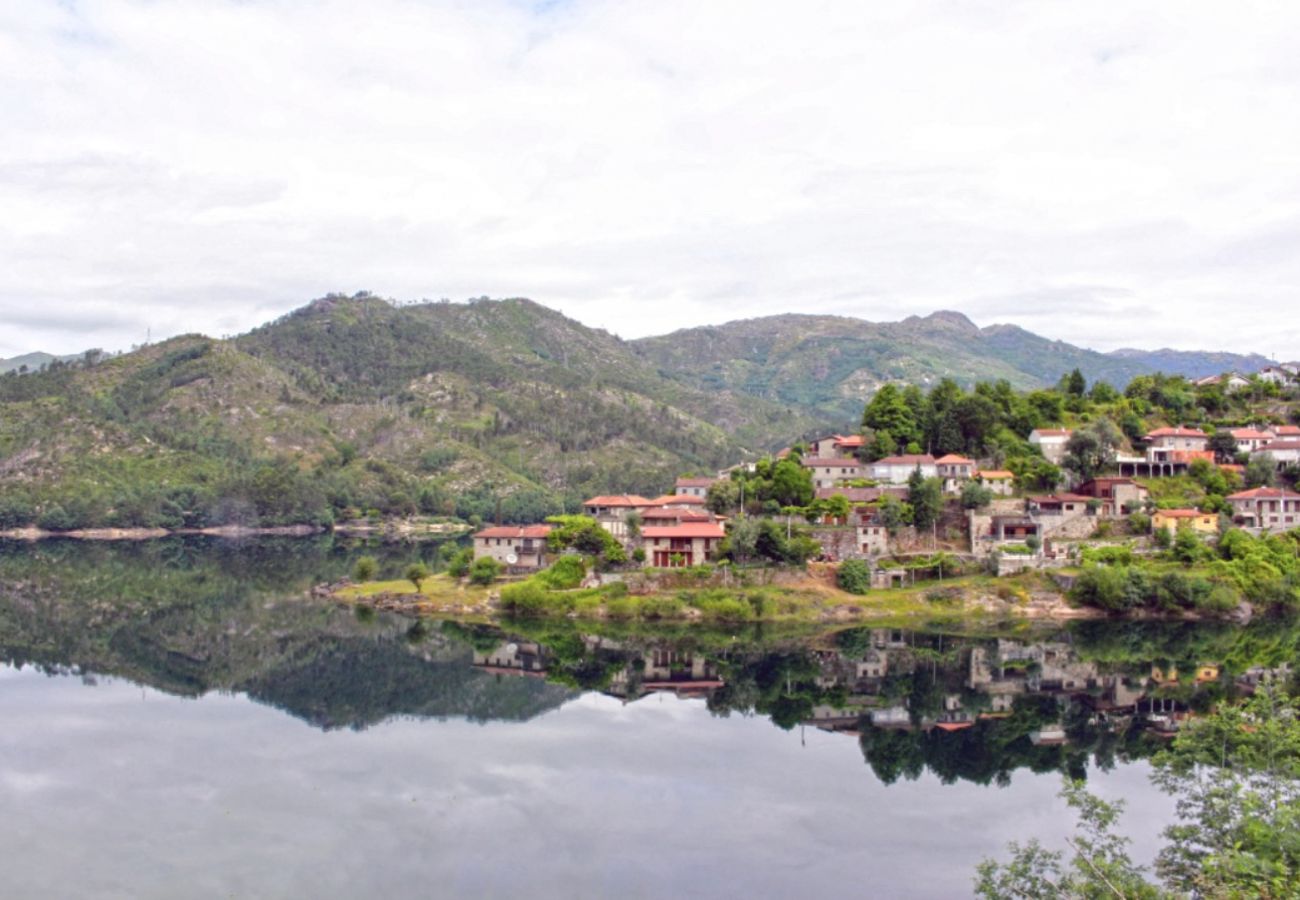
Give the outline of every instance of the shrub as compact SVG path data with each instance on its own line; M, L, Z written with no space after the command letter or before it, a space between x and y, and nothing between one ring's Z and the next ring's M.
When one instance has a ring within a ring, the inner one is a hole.
M474 561L474 553L473 549L469 547L465 547L455 553L448 562L447 570L449 575L456 578L465 577L469 572L470 568Z
M863 560L847 560L841 563L836 573L836 582L841 589L854 594L866 594L870 588L871 582L871 574L868 566Z
M1129 565L1134 561L1131 549L1126 546L1105 546L1103 547L1084 547L1081 552L1081 561L1086 564Z
M1149 532L1151 527L1151 520L1149 516L1141 512L1133 512L1128 517L1128 526L1131 533L1138 534L1145 534Z
M648 619L680 617L684 609L682 601L674 597L662 596L650 596L642 600L640 606L642 616Z
M427 566L419 562L409 564L404 573L404 577L412 583L416 591L420 591L421 583L424 579L428 578L431 573Z
M491 583L500 575L504 568L501 563L491 557L485 556L475 560L469 568L469 578L472 583L478 585L487 585Z
M586 575L586 564L582 557L573 555L566 555L556 560L551 566L534 576L544 587L550 590L570 590L580 586Z
M551 599L543 587L532 579L502 587L501 594L501 604L503 608L517 615L528 616L542 615L552 607Z
M374 579L378 570L378 564L374 557L366 555L357 559L353 568L353 579L358 582L366 582Z

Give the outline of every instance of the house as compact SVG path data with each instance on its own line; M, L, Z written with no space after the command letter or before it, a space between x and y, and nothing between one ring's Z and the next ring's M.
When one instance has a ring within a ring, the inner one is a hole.
M658 497L646 502L649 508L671 508L675 507L701 509L705 508L706 504L705 498L690 494L671 494Z
M1212 454L1207 451L1209 436L1200 430L1184 426L1158 428L1146 435L1145 439L1148 444L1147 461L1153 463L1188 463L1197 458L1206 458L1213 463Z
M1249 453L1274 440L1277 436L1271 431L1248 428L1229 429L1229 433L1237 443L1238 452Z
M1260 487L1231 494L1226 499L1232 505L1234 521L1244 527L1265 530L1287 530L1300 524L1300 494L1286 489L1266 487Z
M707 496L708 491L718 479L703 477L680 477L675 482L674 491L675 495L690 495L703 498Z
M852 456L865 445L865 439L859 435L846 435L832 434L811 442L809 448L809 455L821 458L838 458Z
M1250 387L1251 383L1249 379L1237 372L1230 372L1221 379L1220 384L1224 387L1225 391L1231 393Z
M815 456L802 458L802 465L811 470L814 488L832 487L842 480L866 477L866 468L857 460L852 458Z
M1081 484L1072 492L1080 496L1102 500L1101 513L1105 516L1116 517L1125 513L1140 510L1149 497L1149 492L1146 488L1129 478L1119 477L1098 477Z
M829 499L837 495L845 497L851 507L858 507L865 506L875 503L886 496L892 496L901 501L905 501L907 497L907 489L903 487L884 487L866 488L844 487L827 487L816 489L815 494L816 499Z
M1092 498L1070 493L1055 495L1043 495L1031 496L1027 498L1027 508L1030 513L1038 515L1074 516L1086 513L1089 502Z
M1218 533L1219 518L1217 513L1207 513L1194 509L1164 509L1155 511L1152 516L1152 533L1166 528L1173 533L1180 527L1188 527L1199 533L1212 535Z
M1014 473L1004 470L980 470L977 474L978 479L995 495L1010 496L1014 493Z
M1300 440L1300 425L1282 425L1271 429L1275 434L1277 439L1288 440Z
M1019 515L996 515L991 518L990 538L997 543L1014 542L1021 542L1031 537L1041 539L1042 535L1039 523L1030 517Z
M1268 366L1258 372L1256 377L1261 381L1278 385L1285 385L1290 383L1295 377L1295 373L1282 366Z
M888 528L874 516L863 515L857 527L857 544L862 554L866 556L879 556L888 552L888 543L889 539Z
M726 535L723 526L717 523L685 523L674 526L644 526L641 533L645 546L645 565L663 568L690 566L704 563L715 551Z
M1066 445L1073 432L1067 429L1033 429L1028 436L1028 442L1038 448L1044 457L1054 464L1060 464L1066 454Z
M627 519L633 515L638 515L654 505L653 501L638 495L600 495L584 501L583 508L585 514L597 520L605 530L618 539L625 540L628 536Z
M867 477L877 481L892 484L905 484L916 470L920 469L922 476L928 478L937 476L937 470L934 458L927 454L906 454L883 458L867 465Z
M643 526L660 526L715 521L715 517L707 511L681 506L658 507L645 510L641 515Z
M474 559L489 557L512 568L525 569L539 569L545 566L547 538L552 529L549 524L522 526L497 526L486 528L473 535L474 549Z
M1251 455L1268 453L1273 459L1279 468L1290 465L1300 464L1300 439L1292 439L1288 440L1277 440L1261 445Z
M510 641L489 652L474 651L472 664L474 668L495 674L538 677L545 677L547 669L545 648L535 642L519 641Z
M944 492L955 492L959 490L963 482L973 479L976 471L976 463L972 460L956 454L948 454L935 460L937 476L944 480Z

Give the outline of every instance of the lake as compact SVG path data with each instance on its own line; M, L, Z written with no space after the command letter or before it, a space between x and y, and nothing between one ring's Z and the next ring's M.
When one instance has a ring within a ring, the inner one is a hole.
M839 630L518 622L475 626L376 615L308 598L310 585L340 577L363 551L395 570L417 557L436 563L437 545L364 544L326 537L303 540L168 539L138 544L0 543L0 830L6 895L75 897L774 896L844 893L880 897L969 897L976 863L1029 836L1060 847L1072 821L1058 794L1065 773L1085 778L1099 795L1129 803L1123 826L1141 859L1153 858L1173 805L1148 783L1149 759L1187 717L1236 692L1295 648L1294 622L1231 626L1143 623L990 628L971 634L872 628Z

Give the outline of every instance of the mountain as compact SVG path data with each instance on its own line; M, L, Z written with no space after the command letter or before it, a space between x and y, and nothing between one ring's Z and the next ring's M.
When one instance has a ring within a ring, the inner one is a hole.
M1127 348L1110 352L1111 356L1142 365L1154 371L1180 375L1193 379L1233 371L1245 374L1253 373L1273 364L1272 360L1259 354L1244 355L1240 354L1200 351L1179 351L1166 348L1152 351Z
M831 316L778 315L628 342L525 299L400 305L363 293L325 297L230 341L189 334L113 357L91 354L45 371L0 376L0 528L38 523L55 531L81 527L321 524L364 514L434 514L525 522L578 506L585 496L612 492L662 493L678 474L708 472L815 432L853 428L870 393L884 381L1005 379L1020 389L1048 386L1073 369L1118 386L1151 369L1144 360L1089 351L1003 324L980 328L958 312L942 312L885 324Z
M1016 388L1034 388L1054 384L1062 375L1078 367L1090 381L1101 379L1121 387L1134 376L1152 371L1145 363L1110 356L1037 336L1014 325L996 325L980 328L959 312L941 311L925 317L913 316L899 322L874 323L852 318L811 315L782 315L685 330L632 342L636 352L665 375L691 387L738 392L810 410L831 419L855 422L867 397L884 381L905 381L926 385L948 376L966 385L978 380L1006 379Z
M25 367L27 371L34 372L46 366L57 359L68 359L76 357L58 357L54 355L42 352L34 352L7 359L0 359L0 375L12 371L19 371Z

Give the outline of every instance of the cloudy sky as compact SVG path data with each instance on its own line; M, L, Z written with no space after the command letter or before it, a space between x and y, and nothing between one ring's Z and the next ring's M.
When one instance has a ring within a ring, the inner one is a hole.
M1006 321L1090 347L1171 346L1300 355L1300 4L1277 2L809 2L406 0L13 0L0 5L0 266L0 357L31 350L114 349L184 331L238 333L329 291L368 290L402 300L524 295L627 337L769 313L813 310L885 321L940 308L961 309L982 325Z

